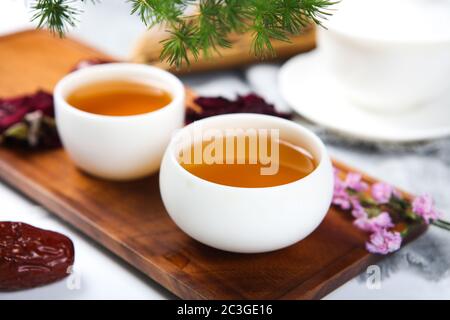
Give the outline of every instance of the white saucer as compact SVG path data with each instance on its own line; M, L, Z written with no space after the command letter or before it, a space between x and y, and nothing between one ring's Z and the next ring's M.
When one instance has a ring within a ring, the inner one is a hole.
M406 142L421 141L450 136L450 97L441 98L429 105L394 114L379 113L361 108L352 104L339 90L339 86L336 81L326 68L321 57L321 51L317 49L311 52L299 55L291 59L282 66L279 75L279 86L281 94L288 104L298 113L309 120L345 135L369 141Z

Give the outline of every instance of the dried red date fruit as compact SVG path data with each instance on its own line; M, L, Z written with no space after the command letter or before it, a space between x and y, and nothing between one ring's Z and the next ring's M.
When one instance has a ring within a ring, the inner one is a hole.
M289 119L293 116L288 113L281 113L276 111L274 105L268 103L262 98L255 94L251 94L244 96L238 96L236 100L229 100L222 97L197 97L194 101L200 109L200 111L190 108L187 109L186 114L186 123L190 123L197 120L217 115L233 113L254 113L270 115Z
M0 290L6 291L30 288L50 283L61 279L67 276L74 261L74 249L72 241L67 237L62 234L37 228L27 224L18 222L0 222Z

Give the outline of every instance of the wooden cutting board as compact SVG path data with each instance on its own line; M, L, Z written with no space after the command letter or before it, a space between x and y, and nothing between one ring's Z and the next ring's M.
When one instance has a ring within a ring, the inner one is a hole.
M163 207L158 187L158 177L154 176L134 182L116 183L99 180L86 175L75 168L62 149L42 152L21 152L0 147L0 178L72 225L181 298L192 299L316 299L322 297L358 274L380 257L368 254L364 249L365 235L354 228L347 214L332 208L319 228L304 240L286 249L264 254L236 254L220 251L201 244L190 238L174 225ZM0 38L0 98L32 92L39 88L51 90L59 78L65 75L81 58L109 58L103 54L73 40L55 38L44 31L27 31ZM342 163L334 162L337 167L346 172L350 169ZM371 178L365 177L368 182L374 182Z

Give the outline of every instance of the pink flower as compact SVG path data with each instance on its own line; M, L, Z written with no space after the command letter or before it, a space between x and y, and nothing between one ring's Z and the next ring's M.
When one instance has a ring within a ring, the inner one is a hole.
M392 222L390 215L386 212L382 212L377 216L372 218L362 217L359 218L354 221L354 225L361 230L369 232L379 232L383 229L385 229L393 227L394 225Z
M335 192L333 196L332 203L337 206L341 207L341 209L346 210L352 209L351 208L351 198L346 191L342 192Z
M432 221L438 219L441 215L441 213L436 210L434 206L434 202L431 196L429 195L423 195L415 198L414 199L412 203L412 209L414 213L423 218L424 221L428 224Z
M361 175L357 173L348 173L344 182L341 178L340 180L338 169L334 169L334 175L335 179L333 197L332 203L340 207L344 210L349 210L354 208L355 212L355 217L359 217L365 213L356 196L349 195L348 189L352 189L358 192L363 191L367 189L367 184L361 181Z
M362 181L362 177L361 174L351 172L347 174L344 184L346 185L346 187L354 190L358 192L361 192L367 190L368 186L366 183Z
M344 210L349 210L351 207L351 198L347 191L347 187L345 183L338 177L339 171L335 169L334 172L334 189L332 203L337 206L341 207Z
M361 218L367 218L367 214L364 208L361 204L359 200L356 198L349 199L352 206L352 212L353 217L358 219Z
M371 191L372 196L377 203L382 204L388 203L394 193L394 188L390 185L389 184L382 182L372 184Z
M395 251L400 248L402 242L402 238L399 232L390 232L385 229L381 229L370 236L370 241L366 243L366 249L371 253L380 254L384 255Z

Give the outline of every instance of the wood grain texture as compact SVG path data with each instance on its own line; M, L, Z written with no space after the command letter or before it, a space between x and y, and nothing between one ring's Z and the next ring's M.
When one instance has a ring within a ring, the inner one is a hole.
M318 299L355 276L380 257L368 254L364 249L366 235L356 230L351 224L349 215L332 208L319 228L303 241L285 249L270 253L249 255L228 253L207 247L190 238L178 229L170 219L163 206L158 187L158 177L154 176L134 182L118 183L103 181L84 174L76 169L63 150L39 152L24 152L0 147L0 175L1 179L51 211L180 297L188 299ZM97 57L106 58L103 54L69 39L54 38L44 31L28 31L0 38L0 97L32 92L38 88L52 89L58 79L68 72L80 59ZM336 161L336 165L346 172L350 168ZM364 177L370 182L375 181L368 177ZM417 235L424 231L418 230Z

